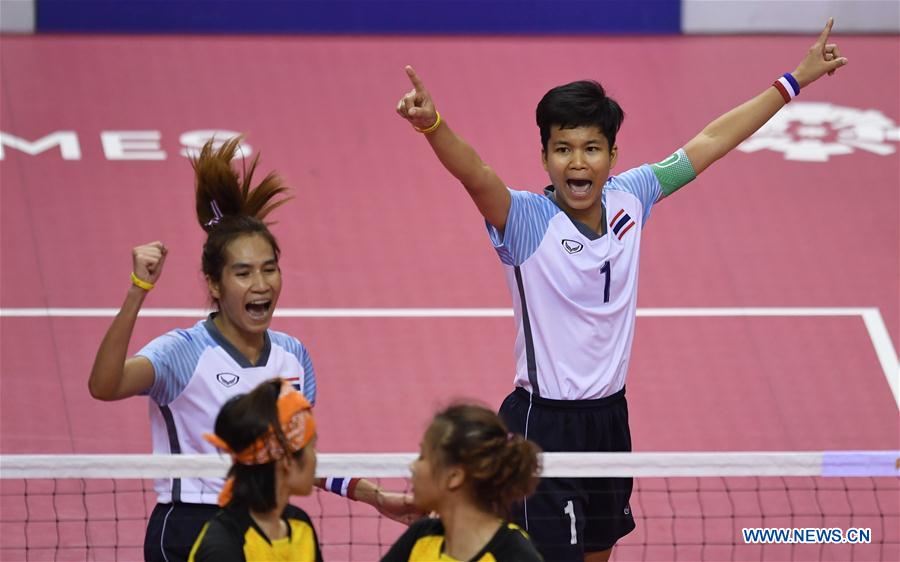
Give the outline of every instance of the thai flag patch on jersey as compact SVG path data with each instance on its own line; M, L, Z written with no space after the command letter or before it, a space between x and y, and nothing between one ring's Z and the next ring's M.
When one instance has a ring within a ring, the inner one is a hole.
M610 223L613 233L621 240L626 233L633 227L635 226L636 222L626 213L624 209L621 209L614 217Z
M284 379L291 384L297 391L302 392L302 384L301 379L298 375L297 377L288 377Z

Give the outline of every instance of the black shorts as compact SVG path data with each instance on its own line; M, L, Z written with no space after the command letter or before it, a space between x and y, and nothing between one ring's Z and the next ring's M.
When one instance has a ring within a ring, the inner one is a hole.
M144 557L146 562L186 562L194 543L204 524L212 518L220 509L217 505L182 503L170 503L164 504L158 503L151 514L145 535L144 550Z
M629 503L633 482L631 478L543 478L535 494L514 510L513 519L528 532L540 552L548 562L576 560L583 561L584 553L609 549L621 538L633 530L635 526ZM533 396L521 388L517 388L504 400L499 413L511 431L521 433L538 444L547 452L631 452L631 443L625 390L604 398L593 400L552 400Z

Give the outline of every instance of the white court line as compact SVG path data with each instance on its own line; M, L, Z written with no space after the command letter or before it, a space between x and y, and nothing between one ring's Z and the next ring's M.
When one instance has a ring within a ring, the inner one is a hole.
M637 310L637 316L642 317L833 317L860 316L863 320L896 403L900 410L900 367L894 346L880 312L878 308L826 307L757 307L735 308L642 308ZM513 311L508 308L278 308L275 313L275 317L296 318L479 318L512 317ZM1 308L0 317L12 318L33 317L71 317L78 318L101 317L114 317L118 312L117 308ZM201 318L208 314L210 310L197 308L148 308L141 309L139 317L178 317Z
M512 309L493 308L277 308L273 316L285 318L427 318L450 317L512 317ZM114 317L120 309L113 308L0 308L0 317ZM142 317L181 317L202 318L212 312L208 309L176 308L143 308L138 315Z
M880 311L876 308L866 310L863 314L863 319L881 365L897 404L900 409L900 367L894 346Z

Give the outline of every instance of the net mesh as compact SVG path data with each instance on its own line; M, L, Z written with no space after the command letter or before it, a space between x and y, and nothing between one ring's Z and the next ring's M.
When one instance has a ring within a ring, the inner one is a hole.
M897 470L900 451L837 453L710 453L544 454L544 477L578 477L635 476L631 507L638 527L614 548L613 560L900 560L900 481ZM50 456L0 455L0 560L140 560L147 517L155 504L152 477L220 476L229 463L222 457L115 455L68 455ZM403 526L378 515L372 507L317 490L311 497L293 499L314 520L326 560L377 561L403 530ZM319 475L359 475L379 482L387 489L404 492L411 454L319 455ZM869 530L869 540L840 543L822 542L753 544L744 539L743 529L840 530L844 536L849 529Z

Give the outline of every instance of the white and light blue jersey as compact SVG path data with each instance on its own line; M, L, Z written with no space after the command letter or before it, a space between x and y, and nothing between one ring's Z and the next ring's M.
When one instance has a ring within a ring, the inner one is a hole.
M581 400L601 398L616 393L624 387L635 326L640 240L653 204L663 196L659 180L649 165L643 165L608 179L602 193L607 233L601 236L582 223L573 220L556 205L552 187L545 189L545 195L511 189L511 204L504 231L500 232L488 223L489 235L505 268L517 325L515 383L537 396L561 400Z
M220 333L211 316L188 329L174 330L153 340L136 354L150 359L156 376L151 387L145 392L151 399L149 407L154 454L204 454L218 452L201 435L214 432L215 420L222 406L230 397L252 391L260 382L277 377L287 378L314 406L316 397L316 380L310 356L304 345L290 335L270 330L266 330L264 346L257 362L254 366ZM181 478L156 480L155 486L159 503L178 502L216 504L224 479Z

